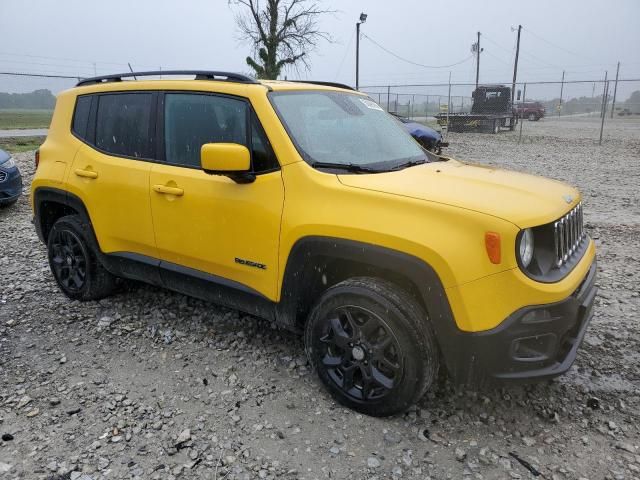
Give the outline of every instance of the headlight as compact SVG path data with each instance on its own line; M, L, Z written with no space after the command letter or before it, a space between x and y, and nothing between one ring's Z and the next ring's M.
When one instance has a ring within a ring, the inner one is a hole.
M533 231L529 228L524 230L520 236L519 249L519 255L521 263L524 268L528 267L533 257L534 247L534 238Z
M15 167L15 162L12 157L9 157L8 159L1 163L0 164L0 168L10 169L11 168Z

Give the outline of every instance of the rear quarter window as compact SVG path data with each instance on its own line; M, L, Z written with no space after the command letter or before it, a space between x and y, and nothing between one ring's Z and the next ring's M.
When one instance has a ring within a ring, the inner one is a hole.
M151 122L152 102L153 93L120 93L114 94L101 95L99 99L96 123L95 146L104 152L118 156L138 158L150 158L153 134Z
M81 96L77 98L72 125L72 132L81 139L87 140L87 129L91 105L92 96Z

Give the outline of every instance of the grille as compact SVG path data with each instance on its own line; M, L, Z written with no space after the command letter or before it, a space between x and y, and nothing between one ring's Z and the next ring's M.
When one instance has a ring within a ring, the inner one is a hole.
M585 235L583 227L583 215L582 204L580 203L560 219L554 222L554 230L556 261L556 265L559 267L566 263L577 250Z
M0 171L0 182L1 182L5 181L7 177L7 173L2 171Z

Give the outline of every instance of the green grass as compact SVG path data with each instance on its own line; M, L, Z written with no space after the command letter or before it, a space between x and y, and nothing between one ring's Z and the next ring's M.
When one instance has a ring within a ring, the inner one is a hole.
M44 141L45 137L10 137L6 138L0 138L0 148L11 153L16 153L37 150Z
M48 110L42 110L36 109L32 110L28 109L0 109L0 129L29 129L48 128L50 123L53 111Z

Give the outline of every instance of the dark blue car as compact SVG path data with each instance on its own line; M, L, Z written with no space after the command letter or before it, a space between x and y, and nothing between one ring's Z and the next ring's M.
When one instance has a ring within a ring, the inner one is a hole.
M0 149L0 207L8 206L16 202L22 193L22 178L19 170L15 162L9 154L3 150Z
M412 136L415 139L426 149L440 155L442 147L448 146L448 143L443 142L441 134L437 131L431 128L407 118L394 113L390 113L402 123L405 128Z

